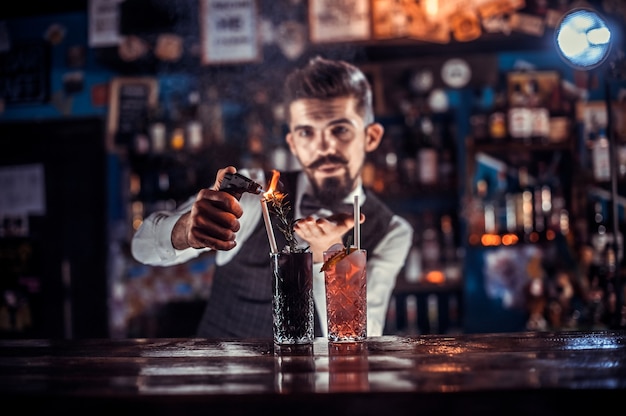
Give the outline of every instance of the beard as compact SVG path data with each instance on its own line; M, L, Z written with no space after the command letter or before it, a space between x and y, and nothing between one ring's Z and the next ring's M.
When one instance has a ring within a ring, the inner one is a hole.
M320 184L313 182L313 187L315 194L323 206L333 207L341 204L343 199L351 192L353 183L349 175L349 172L346 171L345 175L338 177L326 178Z
M316 197L323 206L330 207L335 207L341 205L342 201L353 189L356 179L350 177L350 172L348 166L348 160L339 154L334 154L322 157L309 164L305 169L309 177ZM344 168L344 173L336 177L329 177L317 182L314 177L315 169L326 163L332 163L341 164Z

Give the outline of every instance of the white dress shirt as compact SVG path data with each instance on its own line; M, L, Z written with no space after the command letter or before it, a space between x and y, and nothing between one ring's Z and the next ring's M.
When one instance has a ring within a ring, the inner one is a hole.
M383 333L389 300L398 274L404 263L412 242L413 231L408 221L398 215L394 215L388 228L386 234L377 246L367 254L367 336L381 336ZM168 266L185 262L210 249L193 249L177 250L172 246L171 235L174 225L182 215L190 210L195 199L195 195L172 211L157 211L148 216L134 235L131 246L133 257L141 263L156 266ZM218 266L227 263L235 256L261 219L262 213L259 195L244 193L239 201L244 213L240 219L240 229L237 233L237 245L230 251L217 251L215 260ZM324 274L321 270L322 263L314 263L313 268L313 294L322 333L326 336L327 330ZM294 200L294 218L302 218L298 204L305 192L310 192L312 188L307 176L302 172L298 175L297 194ZM360 206L364 203L365 195L362 187L358 186L355 191L346 197L344 203L353 204L355 194L359 195ZM322 217L330 215L331 211L321 210L315 215ZM246 176L253 177L244 169L240 169L240 173ZM256 175L255 180L260 183L266 182Z

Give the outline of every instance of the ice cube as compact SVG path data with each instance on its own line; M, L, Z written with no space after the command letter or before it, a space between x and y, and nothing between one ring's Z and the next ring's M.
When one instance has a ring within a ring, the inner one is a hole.
M364 251L355 251L345 258L355 267L360 268L361 268L365 267L366 261L366 255Z
M326 250L329 251L336 251L345 249L344 245L340 243L335 243Z

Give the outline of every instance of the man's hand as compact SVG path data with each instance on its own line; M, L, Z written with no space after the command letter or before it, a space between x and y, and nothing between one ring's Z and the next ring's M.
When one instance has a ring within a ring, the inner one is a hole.
M340 213L324 218L316 219L311 216L298 220L294 226L294 230L298 236L307 241L313 254L313 262L323 262L323 252L335 243L342 243L342 236L348 231L354 227L354 220L353 215L346 213ZM361 212L360 221L361 225L365 220L365 216Z
M217 191L226 173L235 173L236 169L230 166L218 171L214 185L210 188L200 190L190 211L182 216L176 224L172 232L172 242L175 249L184 249L189 247L198 248L209 248L217 250L230 250L236 246L235 237L240 225L238 220L243 212L238 200L227 192Z

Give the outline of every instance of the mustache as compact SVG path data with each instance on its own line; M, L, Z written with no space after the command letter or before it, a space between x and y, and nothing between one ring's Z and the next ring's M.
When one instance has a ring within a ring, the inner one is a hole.
M343 157L339 155L327 155L315 160L308 165L308 168L313 169L317 168L324 164L329 163L331 163L347 165L348 161Z

